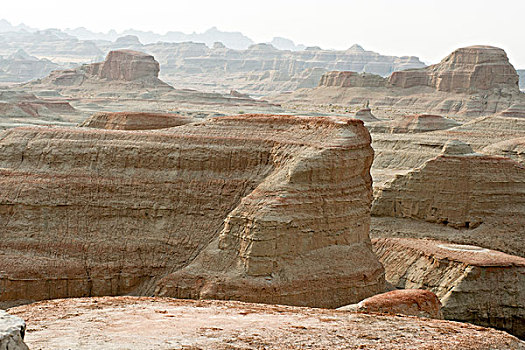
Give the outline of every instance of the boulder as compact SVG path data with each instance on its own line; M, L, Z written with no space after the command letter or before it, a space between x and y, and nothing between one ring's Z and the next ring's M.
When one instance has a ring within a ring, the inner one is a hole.
M369 313L375 313L398 314L439 319L443 318L441 311L441 303L436 295L429 291L421 289L400 289L376 295L368 298L358 303L338 308L340 310Z
M24 337L26 329L26 325L24 321L20 318L9 314L3 310L0 310L0 349L4 350L28 350L27 346L24 342Z
M372 252L369 238L370 206L372 195L370 169L373 157L369 134L361 121L346 118L257 115L243 115L217 118L157 131L121 131L85 128L15 128L4 133L0 143L0 219L3 227L0 249L0 302L18 302L65 297L126 294L157 295L188 298L231 299L258 302L329 307L336 307L356 302L384 290L383 268Z
M187 124L198 121L195 118L167 113L130 112L100 112L95 114L79 125L81 127L118 130L140 130L163 129Z
M505 330L519 337L525 337L525 259L500 252L476 246L454 244L440 241L416 239L382 238L373 240L374 250L384 266L387 281L397 288L423 288L435 293L441 301L444 319L469 322L484 326L489 326Z

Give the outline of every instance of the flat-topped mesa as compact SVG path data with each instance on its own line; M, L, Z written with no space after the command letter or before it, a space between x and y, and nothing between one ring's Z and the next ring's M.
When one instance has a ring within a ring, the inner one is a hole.
M170 86L159 79L158 77L160 69L159 64L151 55L137 51L127 50L117 50L109 52L103 62L82 65L81 67L73 69L53 71L48 77L30 83L36 86L40 84L66 87L71 86L84 86L95 85L99 86L104 83L123 84L134 86L164 88L172 88Z
M158 79L160 68L159 64L152 55L136 51L128 50L111 51L107 54L106 59L102 62L85 65L80 68L91 76L100 79L104 79L112 81L122 81L151 80Z
M373 240L374 250L385 267L386 279L396 288L420 288L429 290L436 294L442 303L442 311L445 319L467 322L503 329L521 338L525 337L525 291L522 287L525 283L525 258L515 256L476 246L451 243L426 239L382 238Z
M509 61L505 51L499 48L488 46L471 46L456 50L439 63L425 68L393 72L389 79L389 83L394 86L404 88L409 88L417 86L429 86L439 91L470 94L482 91L497 90L505 90L513 92L519 92L518 82L519 78L516 71Z
M82 127L117 130L144 130L161 129L179 126L195 122L198 120L191 117L174 114L166 113L136 112L99 112L90 117L78 126Z
M323 74L319 82L319 87L383 87L387 85L388 80L378 75L373 74L369 73L359 73L352 71L331 71Z
M190 298L233 299L246 301L328 307L336 307L359 301L384 290L383 269L372 252L369 236L371 189L370 167L373 157L369 134L361 121L345 118L260 115L243 115L217 118L157 131L119 131L84 128L16 128L5 132L0 142L0 217L2 223L0 293L0 302L82 296L127 294L156 295Z

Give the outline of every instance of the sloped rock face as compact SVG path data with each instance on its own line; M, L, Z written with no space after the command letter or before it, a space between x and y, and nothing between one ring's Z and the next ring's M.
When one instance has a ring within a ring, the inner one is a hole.
M370 132L402 133L417 133L449 129L461 125L458 122L438 115L418 114L414 115L410 115L398 117L391 121L381 122L375 123L369 127Z
M484 148L483 152L487 154L503 156L510 158L522 164L525 164L525 137L522 137L500 142L499 142Z
M144 130L161 129L179 126L198 121L196 119L189 117L166 113L129 112L101 112L95 114L79 125L79 126L83 127L116 130Z
M429 291L421 289L401 289L379 294L366 299L358 303L338 308L338 310L353 311L358 312L375 313L400 314L439 319L443 318L441 311L441 303L436 295Z
M245 115L237 117L223 117L155 132L132 132L75 128L17 128L4 133L0 141L0 220L3 224L0 258L3 273L0 278L0 301L6 302L80 296L156 293L162 295L179 297L227 299L331 307L349 304L384 290L383 269L372 252L368 235L371 195L370 165L373 157L369 134L360 121L341 118Z
M349 71L331 71L323 74L319 83L319 86L332 87L334 86L339 87L385 87L388 80L378 75L367 73L360 73Z
M222 301L197 301L160 298L104 297L45 301L11 309L12 313L26 319L32 329L26 340L29 346L36 349L53 349L72 348L81 350L97 348L130 349L175 349L179 348L218 349L240 348L245 349L299 349L310 348L333 349L411 349L520 350L525 348L525 344L507 333L468 324L438 320L386 315L372 315L331 310Z
M476 246L452 244L444 242L427 240L389 238L373 239L374 250L385 267L386 279L397 288L423 288L434 292L440 299L443 305L442 310L445 319L463 321L503 329L520 337L525 337L525 292L522 287L525 283L525 259Z
M430 86L439 91L461 93L471 93L483 90L503 89L515 92L519 91L518 83L519 79L517 72L510 63L504 50L489 46L472 46L458 49L445 58L438 64L417 70L410 70L395 72L390 76L389 81L391 85L404 88L408 88L416 86Z
M525 210L525 168L516 162L506 158L474 154L469 146L458 142L445 145L444 154L426 162L423 166L395 179L378 191L372 210L373 214L379 216L405 217L446 224L453 227L475 228L484 223L499 222L524 227L525 223L523 217Z

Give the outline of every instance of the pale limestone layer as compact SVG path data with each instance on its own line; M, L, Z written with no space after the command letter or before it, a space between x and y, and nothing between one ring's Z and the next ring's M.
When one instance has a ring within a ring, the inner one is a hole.
M369 135L362 122L345 118L246 115L219 118L159 131L119 131L82 128L18 128L5 132L0 139L0 219L2 223L0 301L13 302L75 296L116 295L128 293L198 298L232 299L300 305L335 307L355 302L382 291L384 287L383 269L372 252L369 237L371 182L369 171L373 156Z
M525 291L522 287L525 283L525 259L484 248L468 245L461 245L429 240L387 238L373 239L374 250L385 267L386 280L398 288L423 288L433 292L441 299L443 315L446 319L464 321L486 326L500 328L520 337L525 337Z

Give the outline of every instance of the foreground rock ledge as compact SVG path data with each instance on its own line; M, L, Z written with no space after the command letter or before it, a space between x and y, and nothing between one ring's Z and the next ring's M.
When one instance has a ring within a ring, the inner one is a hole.
M5 132L0 138L0 267L0 303L71 297L133 294L205 299L226 299L307 306L336 307L354 303L384 290L384 270L372 251L369 235L372 190L369 171L373 156L369 134L361 121L345 118L245 115L219 118L157 131L121 131L84 128L18 128Z
M28 349L26 345L23 340L25 335L26 325L24 321L21 318L13 316L7 313L3 310L0 310L0 350L26 350Z
M232 302L179 300L163 298L103 297L46 301L14 308L10 312L27 320L28 326L26 342L33 349L185 349L303 349L307 348L326 349L482 349L525 349L525 343L503 332L471 325L447 321L404 316L370 315L342 311Z

